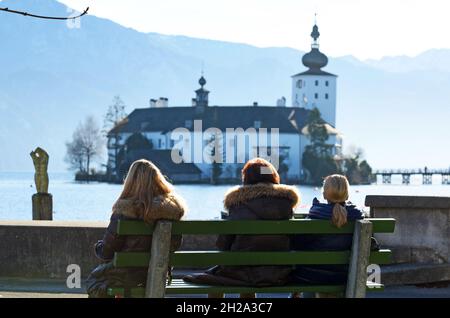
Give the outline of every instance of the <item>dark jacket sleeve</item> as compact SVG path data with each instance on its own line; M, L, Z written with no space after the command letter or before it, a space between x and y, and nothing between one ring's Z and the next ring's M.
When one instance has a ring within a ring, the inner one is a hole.
M227 234L229 235L219 235L216 242L216 247L221 251L230 251L236 237L236 235L231 235ZM241 207L231 207L229 210L229 215L227 219L228 220L238 220L245 219L245 216L241 215L244 214L242 210L245 207L239 206Z
M173 235L171 239L171 243L170 250L171 252L176 251L180 249L183 241L182 235Z
M113 259L115 252L121 250L125 241L125 237L117 235L117 230L118 222L122 217L118 215L112 214L109 225L104 235L102 240L98 241L95 245L95 255L103 261L109 261Z
M234 241L235 237L235 235L219 235L217 239L216 244L217 248L221 251L227 251L231 250L231 247Z

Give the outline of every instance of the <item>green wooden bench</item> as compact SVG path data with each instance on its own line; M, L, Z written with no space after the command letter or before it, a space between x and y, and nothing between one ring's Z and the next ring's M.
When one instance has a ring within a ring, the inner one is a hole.
M383 290L383 285L367 281L367 265L372 264L389 264L391 255L391 250L370 251L371 233L394 233L395 219L367 219L349 223L339 229L326 220L302 220L276 221L160 221L153 225L138 221L120 221L118 227L118 235L153 235L151 251L147 253L116 253L114 259L114 267L148 268L148 274L146 288L133 288L126 290L122 288L109 288L108 295L115 297L138 297L161 298L168 294L220 294L243 293L273 293L314 292L337 293L344 292L346 297L365 297L366 290ZM264 287L204 286L187 283L180 279L175 279L168 283L167 278L168 266L190 268L201 268L217 265L295 265L297 264L314 265L325 264L349 264L349 278L346 286L326 285L296 285ZM252 235L271 234L338 234L353 233L352 250L327 252L319 251L257 252L186 251L170 252L171 235L244 234Z

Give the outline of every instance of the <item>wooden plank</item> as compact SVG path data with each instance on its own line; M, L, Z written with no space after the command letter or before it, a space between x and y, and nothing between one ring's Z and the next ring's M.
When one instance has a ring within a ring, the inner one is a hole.
M145 297L148 298L164 298L169 262L170 248L171 242L172 222L168 221L158 221L153 234L151 252L152 256L149 261Z
M371 243L372 227L372 223L367 220L360 220L356 222L355 229L353 236L353 239L351 255L349 267L349 272L346 291L346 298L365 298L366 292L367 268L369 261Z
M353 233L354 229L354 222L350 222L340 229L332 225L330 221L326 220L304 220L274 221L183 221L173 222L173 229L172 234L346 234ZM146 224L141 221L119 221L118 232L119 235L152 235L155 226ZM367 219L373 223L373 233L393 233L395 226L395 219L387 218L383 219Z
M166 287L166 294L196 294L223 293L231 294L232 293L257 293L261 294L268 293L281 293L304 292L318 292L339 293L345 291L345 286L341 285L294 285L265 287L251 287L229 286L213 286L189 284L180 279L174 279L172 284ZM144 297L145 292L145 288L132 288L130 292L130 297ZM113 296L117 295L122 296L124 295L124 288L108 288L108 295ZM384 286L378 283L375 289L374 283L367 282L367 291L380 291L384 290Z
M300 265L323 264L348 264L350 259L350 251L328 252L238 252L198 251L194 252L186 251L180 251L170 254L170 264L173 266L185 266L200 267L218 265ZM150 258L150 253L116 253L114 260L114 267L144 267L148 266ZM381 250L370 254L370 263L377 264L385 264L390 263L391 254L391 250Z
M117 230L118 235L152 235L153 231L154 231L155 225L153 224L149 224L142 221L129 221L119 220Z

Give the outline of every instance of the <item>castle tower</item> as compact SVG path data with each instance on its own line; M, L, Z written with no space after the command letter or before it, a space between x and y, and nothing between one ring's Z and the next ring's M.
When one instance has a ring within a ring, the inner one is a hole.
M199 83L201 87L201 88L195 91L196 93L196 97L193 101L194 106L203 108L208 106L208 102L209 92L208 90L204 89L205 84L206 86L206 81L204 77L202 75L200 79L199 78Z
M334 127L336 126L336 82L337 76L326 72L322 70L328 63L328 57L319 50L319 41L320 33L317 25L315 24L312 31L311 36L313 40L311 47L311 51L303 56L302 61L303 65L309 69L292 77L292 103L294 107L302 107L308 109L312 109L316 107L320 110L323 119Z

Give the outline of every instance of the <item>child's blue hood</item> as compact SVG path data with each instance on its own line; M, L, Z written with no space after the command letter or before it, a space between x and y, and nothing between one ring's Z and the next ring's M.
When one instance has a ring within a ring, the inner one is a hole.
M331 219L333 210L334 204L320 203L318 199L314 198L312 207L310 209L308 216L308 218L313 219ZM351 204L346 204L345 207L347 211L347 219L350 220L363 219L364 217L362 211L356 208L356 206Z

